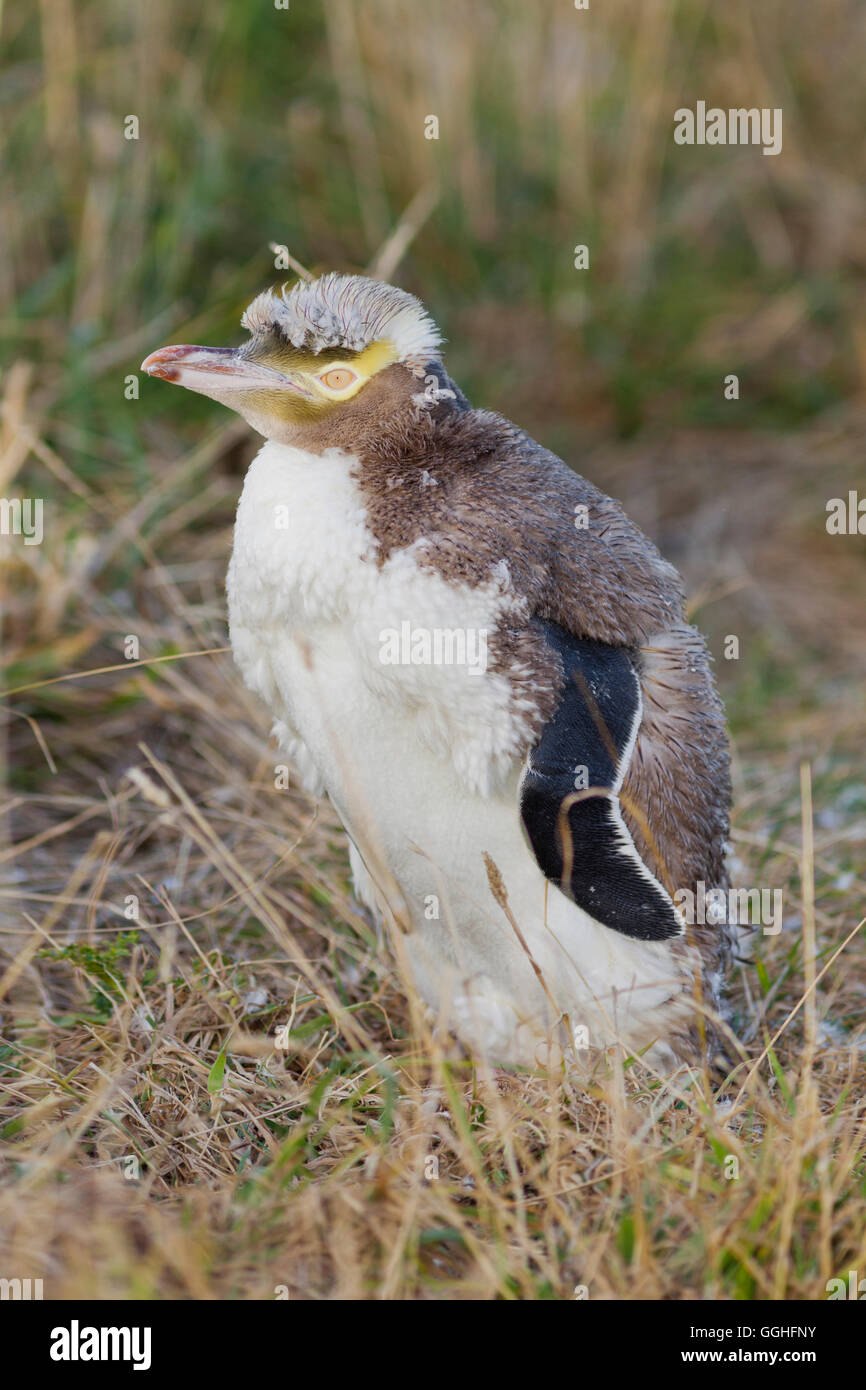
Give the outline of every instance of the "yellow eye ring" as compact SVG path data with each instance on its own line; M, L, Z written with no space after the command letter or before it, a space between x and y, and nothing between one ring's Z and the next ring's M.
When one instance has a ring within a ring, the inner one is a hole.
M328 389L334 391L341 391L346 389L357 380L356 374L347 368L339 367L330 369L319 376L317 380Z

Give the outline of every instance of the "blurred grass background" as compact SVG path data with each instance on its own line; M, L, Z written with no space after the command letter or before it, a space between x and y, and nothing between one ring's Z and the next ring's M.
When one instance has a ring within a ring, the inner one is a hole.
M272 278L268 241L282 242L313 268L368 265L418 191L436 186L440 201L415 240L404 274L449 327L454 370L482 395L518 392L538 420L561 415L572 426L631 434L652 424L733 423L717 386L720 371L749 374L735 422L785 427L862 392L866 338L862 55L866 17L852 0L712 6L696 0L607 5L590 17L563 0L529 8L515 0L424 7L395 0L305 5L154 3L147 6L44 0L37 7L7 5L4 12L2 285L5 346L64 369L70 406L88 370L98 379L87 404L91 433L115 438L135 428L95 354L163 314L219 337L231 331L253 287ZM675 146L672 112L701 98L720 106L783 106L784 155L767 159L758 148ZM190 412L161 393L148 398L148 413ZM590 245L591 273L574 271L572 246ZM138 116L140 139L123 139L125 115ZM425 115L439 119L439 140L424 139ZM543 351L548 371L526 370Z
M117 510L162 480L164 509L186 504L186 519L225 520L199 499L197 479L168 476L180 453L226 417L212 403L142 383L139 402L125 400L123 383L146 351L164 341L238 341L238 315L255 290L279 278L268 243L282 243L314 270L392 265L393 232L410 244L396 277L426 300L447 333L451 371L476 403L501 408L577 466L602 443L698 434L676 482L697 471L719 531L730 517L749 525L728 489L731 462L744 456L731 435L758 435L739 486L770 490L752 523L773 531L819 477L824 494L808 498L810 539L829 566L851 557L826 546L821 508L835 478L821 458L799 470L761 440L825 421L862 409L866 361L864 89L860 80L866 16L851 0L791 4L615 3L590 16L562 0L538 6L456 0L431 8L390 0L274 7L267 4L118 4L43 0L36 8L7 4L2 17L3 202L0 211L0 303L9 431L23 408L46 448L74 456L75 484L31 455L24 481L57 494L65 516L87 517L91 490ZM784 152L773 159L750 147L681 147L672 140L673 111L700 98L722 106L783 106ZM641 497L660 480L639 449L618 484L658 540L668 541L658 498ZM213 460L240 470L250 451L242 442ZM722 378L740 376L740 401L724 400ZM5 459L6 479L24 464L18 444ZM700 537L704 568L725 563ZM589 246L590 270L572 265L578 244ZM439 140L425 140L425 117L438 117ZM139 139L123 138L128 115L139 120ZM602 460L595 481L609 483Z
M139 398L124 393L144 354L167 341L238 342L240 311L263 286L283 279L268 244L283 243L309 269L374 270L420 295L448 336L447 366L474 403L503 411L617 498L687 576L692 616L708 634L734 735L738 880L786 889L786 933L758 944L758 966L734 991L742 1036L763 1044L803 994L800 761L812 767L819 960L826 962L862 913L866 794L862 763L866 628L864 540L826 535L825 501L864 484L866 349L865 9L854 0L612 2L576 12L570 0L508 0L245 2L9 0L1 6L0 494L44 497L47 539L39 548L1 540L5 690L122 662L124 634L138 634L145 660L226 644L223 580L240 477L258 442L217 404L139 377ZM405 1007L347 893L344 850L329 810L275 790L266 719L222 655L25 689L11 700L0 854L8 971L0 981L9 1150L3 1204L13 1268L53 1271L53 1290L129 1296L267 1294L287 1277L277 1253L258 1264L253 1241L298 1242L294 1294L564 1297L592 1265L594 1296L818 1296L836 1266L865 1265L860 1101L851 1090L866 996L863 942L856 940L757 1075L743 1145L757 1187L700 1181L709 1118L702 1107L640 1139L620 1103L541 1120L547 1093L518 1093L501 1128L463 1080L431 1113ZM783 107L784 152L674 145L673 111L701 99L720 107ZM438 1126L445 1180L419 1197L394 1111L394 1086L421 1126ZM304 983L290 1060L275 1066L268 1036L286 1001L286 959ZM576 1205L552 1196L537 1229L523 1205L615 1154L624 1180L584 1176ZM146 903L144 936L111 953L129 891ZM354 1161L382 1176L369 1212L347 1185ZM146 1181L133 1203L115 1165L129 1151L143 1156ZM360 1058L402 1055L405 1070L371 1082ZM251 1200L264 1224L244 1239L236 1215ZM210 1075L231 1040L230 1082ZM638 1150L660 1160L655 1180L636 1166ZM290 1236L282 1210L290 1186L297 1202ZM157 1049L153 1028L171 1033L177 1053ZM729 372L740 376L740 400L722 395ZM574 269L576 245L589 246L590 269ZM738 660L722 659L729 634L741 640ZM396 1244L390 1255L370 1235L381 1227Z

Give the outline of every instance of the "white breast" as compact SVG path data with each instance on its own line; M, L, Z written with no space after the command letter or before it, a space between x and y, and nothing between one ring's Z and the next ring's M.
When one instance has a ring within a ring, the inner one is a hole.
M504 615L524 609L511 590L506 567L500 565L485 586L453 585L419 563L420 544L397 552L380 568L360 495L351 473L358 461L336 449L320 456L268 442L250 466L238 508L233 553L227 581L231 641L248 685L262 695L279 718L305 736L310 752L323 774L333 752L330 734L322 745L315 735L327 716L343 725L360 711L401 717L411 725L415 739L448 757L467 786L487 791L509 771L526 734L526 712L515 707L507 678L489 671L479 675L477 655ZM458 634L469 659L464 663L393 662L426 633L432 634L431 650L440 634Z
M275 731L311 790L327 791L380 887L398 890L415 930L407 940L418 987L431 1006L451 1008L451 1021L469 1042L505 1061L534 1061L534 1042L550 1009L524 949L489 888L483 855L489 854L502 873L512 912L571 1024L585 1023L595 1046L638 1014L658 1032L656 1013L679 988L667 949L627 939L595 923L546 882L522 834L518 810L519 748L525 743L525 712L515 708L506 677L458 664L392 663L394 632L494 632L504 614L521 610L502 565L483 588L456 587L418 562L422 543L396 553L380 567L353 472L357 460L336 450L320 456L268 442L250 467L240 501L227 583L232 649L248 685L263 697L276 717Z

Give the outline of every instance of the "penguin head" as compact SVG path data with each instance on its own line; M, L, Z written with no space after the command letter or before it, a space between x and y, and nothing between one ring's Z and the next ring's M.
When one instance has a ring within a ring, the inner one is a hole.
M144 372L210 397L230 407L267 439L294 443L302 442L306 430L339 421L341 436L356 410L370 411L364 394L383 372L407 389L420 390L418 379L439 368L441 335L422 304L406 291L365 277L330 274L309 282L299 281L290 289L264 291L249 305L241 320L250 337L240 348L170 345L151 353L141 365Z

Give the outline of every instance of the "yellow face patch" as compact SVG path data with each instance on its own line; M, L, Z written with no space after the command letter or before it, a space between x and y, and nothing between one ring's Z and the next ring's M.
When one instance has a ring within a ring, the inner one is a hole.
M344 401L352 398L370 378L397 359L397 354L392 344L383 341L372 343L357 355L327 362L313 378L314 384L330 401Z
M332 408L352 399L374 375L399 359L393 343L378 340L357 353L341 348L327 349L317 354L307 353L281 342L270 341L253 347L250 353L252 359L283 373L303 389L305 395L301 397L289 391L268 392L270 410L280 418L299 422L313 419L328 413Z

